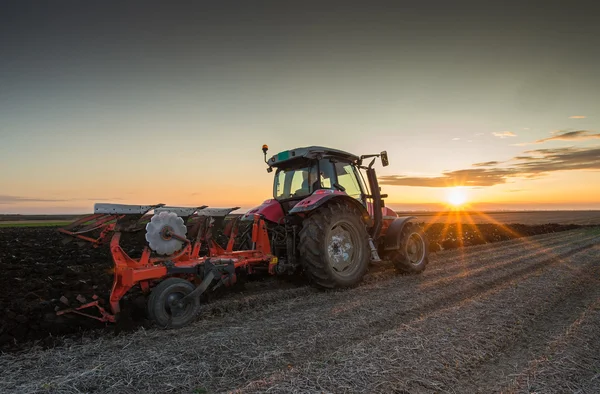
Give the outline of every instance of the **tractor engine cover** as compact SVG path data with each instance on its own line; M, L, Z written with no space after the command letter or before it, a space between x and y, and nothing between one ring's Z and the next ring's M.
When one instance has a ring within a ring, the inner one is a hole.
M172 233L180 237L186 237L187 229L182 218L173 212L164 211L154 215L146 226L146 233L145 238L148 243L150 248L159 254L165 255L169 255L181 249L183 242L171 236Z

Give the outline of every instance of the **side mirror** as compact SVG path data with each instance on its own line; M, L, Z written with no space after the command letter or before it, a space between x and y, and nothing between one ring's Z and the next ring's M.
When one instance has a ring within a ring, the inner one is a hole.
M382 151L380 155L382 163L382 167L383 165L385 167L389 165L388 156L386 151Z

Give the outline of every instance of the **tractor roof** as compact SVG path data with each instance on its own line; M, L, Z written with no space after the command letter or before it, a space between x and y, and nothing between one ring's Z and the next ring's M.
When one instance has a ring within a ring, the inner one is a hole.
M359 159L359 157L353 154L340 150L318 146L312 146L308 147L301 147L281 152L271 157L268 162L269 166L278 167L287 164L295 160L303 158L308 160L326 158L335 158L342 161L353 162Z

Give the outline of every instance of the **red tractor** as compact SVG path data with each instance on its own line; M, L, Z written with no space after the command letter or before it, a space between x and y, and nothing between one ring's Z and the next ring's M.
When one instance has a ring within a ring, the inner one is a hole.
M342 288L354 286L361 281L370 264L390 260L400 272L421 273L428 263L428 243L422 230L410 220L415 217L401 217L385 206L373 165L379 156L384 167L388 165L387 153L358 156L338 150L315 146L283 151L267 160L267 145L263 149L269 173L275 171L273 198L229 222L223 231L226 241L218 242L212 231L236 208L170 207L163 204L148 206L113 204L96 204L94 215L83 218L59 230L73 239L90 242L96 247L109 242L114 265L114 280L107 307L96 295L93 301L57 313L75 313L105 322L116 322L122 298L136 285L145 293L149 293L147 309L149 318L162 328L185 326L194 319L200 307L200 295L210 288L234 285L239 274L267 272L272 275L288 275L303 272L315 286L323 288ZM147 244L139 257L131 257L121 245L121 234L144 231ZM362 163L372 157L368 166Z
M361 280L371 262L379 262L382 258L392 261L398 270L405 273L421 273L428 263L428 243L423 232L409 220L415 217L400 217L392 210L384 206L383 200L387 195L382 196L373 164L377 156L381 158L383 166L389 165L387 153L358 156L339 150L316 146L300 148L281 152L267 160L268 147L264 145L263 150L269 173L276 167L273 190L273 197L244 215L242 221L252 220L254 214L259 214L265 221L271 237L271 248L278 258L277 273L291 273L302 269L316 286L328 288L353 286ZM373 158L368 165L364 165L363 160Z

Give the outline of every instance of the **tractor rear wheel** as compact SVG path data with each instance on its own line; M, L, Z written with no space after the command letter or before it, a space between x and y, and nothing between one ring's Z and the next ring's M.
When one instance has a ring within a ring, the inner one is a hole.
M406 223L400 234L400 248L392 252L389 257L398 271L403 273L414 274L420 273L424 271L428 263L429 252L428 243L425 234L418 226L413 223Z
M369 237L365 225L362 220L360 212L343 203L332 202L318 209L304 220L303 227L299 234L299 252L303 267L309 278L316 286L324 288L340 288L353 286L361 281L369 266L370 258Z
M196 287L190 282L180 278L168 278L157 285L152 291L148 300L147 310L149 318L160 328L179 328L188 324L195 318L200 306L199 302L197 298L189 299L183 306L179 306L177 302L193 291Z

